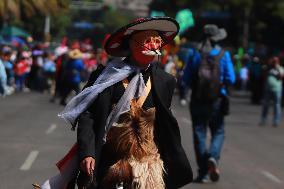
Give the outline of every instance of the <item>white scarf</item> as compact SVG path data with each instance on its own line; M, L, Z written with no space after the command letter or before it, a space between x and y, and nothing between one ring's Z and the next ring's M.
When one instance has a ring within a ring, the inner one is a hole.
M109 63L95 82L92 86L86 88L80 93L76 96L67 104L65 108L58 116L62 118L67 122L71 123L72 127L76 124L76 120L80 114L87 110L90 105L94 102L98 95L100 93L107 88L124 79L128 77L132 73L136 72L137 74L133 77L120 100L119 101L108 117L105 128L106 134L115 121L116 122L120 115L130 110L130 103L133 98L137 98L143 94L145 88L145 84L141 73L138 67L127 64L121 59L115 59Z

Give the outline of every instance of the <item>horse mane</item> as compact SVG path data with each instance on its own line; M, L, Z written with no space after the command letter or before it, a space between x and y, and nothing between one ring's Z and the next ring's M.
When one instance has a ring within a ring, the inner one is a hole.
M114 163L108 170L103 180L104 185L107 188L114 188L117 183L123 182L123 186L127 189L146 189L164 189L163 173L164 171L163 162L160 158L157 147L154 141L155 108L151 108L147 110L143 110L136 101L132 101L131 107L130 111L120 116L120 118L117 125L112 127L108 133L106 146L111 154L109 154L109 158L111 158Z
M130 158L132 156L136 158L136 159L140 159L145 156L157 153L157 149L154 140L154 128L155 112L155 108L151 108L147 110L143 110L137 103L136 101L132 101L130 111L122 115L119 120L119 125L116 127L112 127L108 134L108 140L111 144L112 147L115 151L120 157L126 157Z

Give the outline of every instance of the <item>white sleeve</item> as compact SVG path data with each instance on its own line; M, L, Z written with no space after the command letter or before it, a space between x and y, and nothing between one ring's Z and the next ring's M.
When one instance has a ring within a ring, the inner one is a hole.
M282 66L281 65L279 71L281 76L283 77L284 73L284 70Z

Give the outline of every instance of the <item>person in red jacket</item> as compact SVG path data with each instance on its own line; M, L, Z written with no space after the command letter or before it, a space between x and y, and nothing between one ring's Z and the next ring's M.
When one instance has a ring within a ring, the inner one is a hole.
M16 91L22 91L25 85L25 80L28 67L28 64L26 60L27 57L22 55L21 56L14 66L15 80L16 87Z

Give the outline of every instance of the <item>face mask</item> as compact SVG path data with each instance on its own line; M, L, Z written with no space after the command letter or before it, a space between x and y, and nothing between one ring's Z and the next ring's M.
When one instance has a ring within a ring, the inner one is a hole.
M137 62L138 66L142 67L146 67L154 60L157 55L161 55L160 54L159 48L160 49L162 45L162 40L158 33L154 31L142 31L132 36L130 40L130 47L133 59Z
M146 55L142 53L142 49L138 49L137 51L132 52L132 55L134 59L138 64L138 66L145 67L147 67L153 60L154 62L155 56L152 56Z

